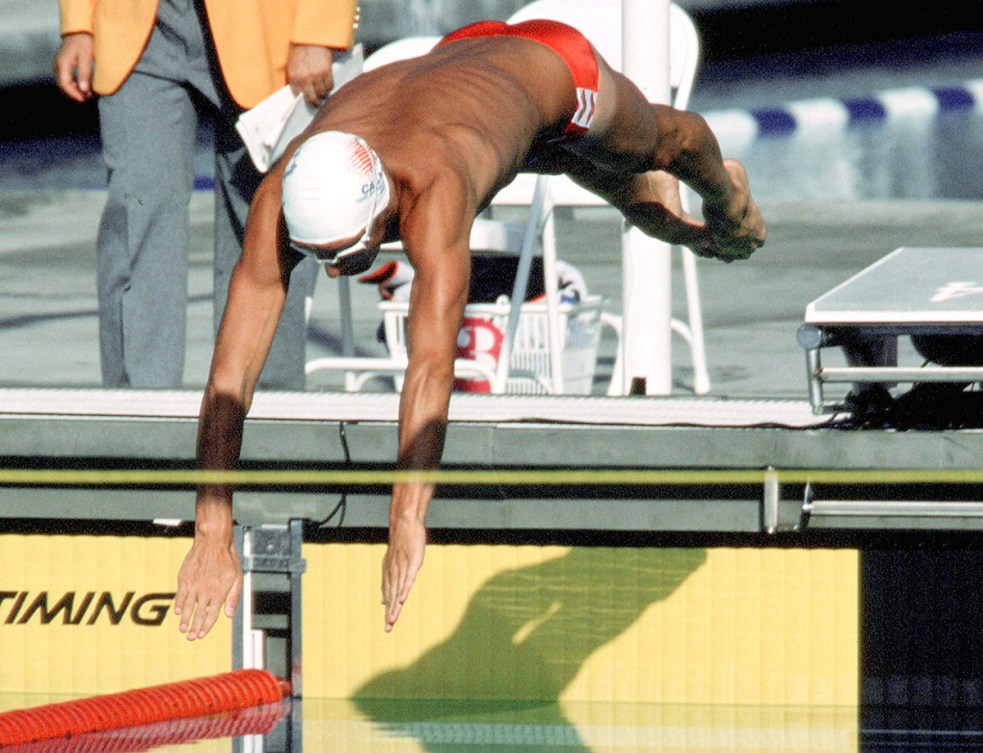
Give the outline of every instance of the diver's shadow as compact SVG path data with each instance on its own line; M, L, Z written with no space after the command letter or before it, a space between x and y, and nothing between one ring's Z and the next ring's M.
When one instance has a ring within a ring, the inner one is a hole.
M557 746L586 750L575 729L564 716L558 702L563 691L573 680L588 656L627 630L649 606L666 598L707 559L704 549L598 548L577 547L547 562L498 573L477 590L455 632L411 665L379 675L358 689L353 700L361 711L396 735L417 737L425 751L456 751L464 741L447 740L448 730L458 729L461 734L503 734L509 724L540 735L547 729ZM469 733L461 726L463 722L478 726ZM514 741L528 751L530 741ZM393 701L397 698L430 699Z

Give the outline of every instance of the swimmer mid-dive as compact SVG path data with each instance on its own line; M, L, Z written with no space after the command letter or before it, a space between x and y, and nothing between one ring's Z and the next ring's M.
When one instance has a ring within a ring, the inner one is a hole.
M650 235L726 261L748 258L765 240L765 225L750 194L746 172L737 161L723 160L716 140L701 116L648 102L633 83L608 65L577 30L551 21L530 21L516 26L484 21L451 34L426 56L390 64L359 76L332 96L261 184L250 210L243 252L231 279L228 302L218 334L199 420L198 459L200 469L232 469L237 462L245 418L283 306L290 271L304 253L317 257L331 277L361 273L370 266L382 242L400 239L415 273L407 329L409 359L400 399L398 469L436 469L443 451L457 338L467 298L470 262L469 236L474 218L520 172L563 173L617 207L629 222ZM209 485L197 491L195 540L179 574L175 608L189 640L205 636L223 609L231 617L242 588L242 575L232 542L232 492L228 486ZM393 628L422 563L426 540L425 515L435 488L423 482L394 484L382 584L386 631ZM677 178L692 187L702 199L702 223L682 214Z

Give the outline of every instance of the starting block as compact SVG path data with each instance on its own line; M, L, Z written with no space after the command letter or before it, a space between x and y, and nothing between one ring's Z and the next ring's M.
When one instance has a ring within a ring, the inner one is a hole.
M900 247L807 305L797 339L805 350L810 404L815 415L836 408L827 404L823 386L837 381L862 385L881 384L885 389L898 383L943 382L970 384L983 381L983 247L945 248ZM898 365L898 338L910 336L924 359L922 364ZM828 347L842 347L849 365L835 369L822 365L821 350ZM957 353L947 359L944 354L951 343L971 343L971 354ZM919 342L931 346L932 353L925 353Z

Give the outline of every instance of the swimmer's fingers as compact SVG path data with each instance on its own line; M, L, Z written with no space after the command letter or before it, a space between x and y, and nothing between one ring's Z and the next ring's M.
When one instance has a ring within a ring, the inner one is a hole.
M385 622L385 632L391 632L400 615L423 561L426 541L426 531L424 526L417 521L402 520L391 524L388 545L382 568L382 602L386 609Z
M232 587L229 591L224 604L226 617L231 619L234 615L240 599L243 586L243 578L240 572L235 579Z

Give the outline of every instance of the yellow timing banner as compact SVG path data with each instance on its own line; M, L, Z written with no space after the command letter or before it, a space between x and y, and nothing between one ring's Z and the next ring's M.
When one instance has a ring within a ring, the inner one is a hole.
M188 539L158 537L0 534L0 695L11 693L85 695L114 692L219 673L231 670L231 622L223 617L205 640L190 642L180 633L172 605L178 571L189 547Z
M308 697L352 698L361 706L376 698L527 699L560 703L601 701L682 704L849 706L859 699L859 572L857 551L812 549L556 547L493 545L434 545L394 633L384 633L384 614L377 595L384 544L304 544L304 690ZM0 693L85 695L107 693L223 672L231 668L231 621L223 617L205 640L189 642L179 633L172 605L177 573L190 542L182 537L0 535Z

